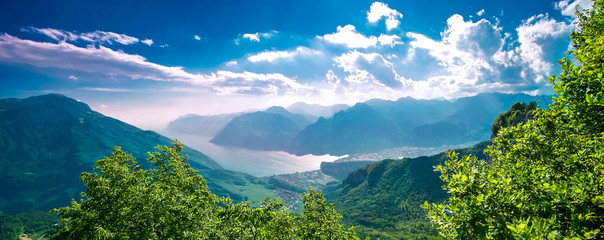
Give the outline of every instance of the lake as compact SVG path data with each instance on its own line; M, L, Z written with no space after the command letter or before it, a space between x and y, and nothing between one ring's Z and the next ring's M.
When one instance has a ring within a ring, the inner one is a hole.
M173 132L165 130L157 132L172 139L176 138L184 144L209 156L226 169L247 173L259 177L280 174L284 174L315 170L320 169L320 162L329 162L334 161L340 158L339 156L323 155L318 156L312 155L296 156L283 151L266 151L252 150L233 147L225 147L208 142L212 137Z

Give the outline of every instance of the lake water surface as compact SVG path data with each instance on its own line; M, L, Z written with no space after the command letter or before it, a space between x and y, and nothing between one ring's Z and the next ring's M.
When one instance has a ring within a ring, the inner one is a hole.
M214 144L209 142L211 137L165 131L159 131L159 133L172 139L176 138L184 144L209 156L226 169L244 172L258 177L263 176L300 172L320 169L320 162L330 162L341 158L337 156L325 155L318 156L312 155L296 156L283 151L265 151L251 150L233 147L226 147Z

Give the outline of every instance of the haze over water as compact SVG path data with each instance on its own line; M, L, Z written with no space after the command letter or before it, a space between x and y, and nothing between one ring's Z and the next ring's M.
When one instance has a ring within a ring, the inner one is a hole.
M339 156L323 155L318 156L312 155L296 156L283 151L264 151L252 150L234 147L226 147L214 144L209 142L211 137L188 134L176 133L168 131L160 131L160 134L167 136L171 138L176 138L184 144L211 157L226 169L244 172L258 177L315 170L319 169L321 162L331 162L340 158Z

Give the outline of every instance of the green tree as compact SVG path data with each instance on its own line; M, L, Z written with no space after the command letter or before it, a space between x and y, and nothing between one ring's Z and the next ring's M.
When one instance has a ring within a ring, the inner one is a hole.
M578 28L571 36L575 50L569 52L568 58L574 56L575 61L566 58L559 61L563 72L558 76L554 75L549 79L557 95L548 109L536 109L534 120L498 131L499 135L492 140L492 145L485 151L492 159L491 164L469 156L458 157L453 151L449 153L450 160L437 168L450 194L448 202L444 204L424 204L428 217L443 237L451 239L604 239L604 98L602 84L604 65L604 32L603 0L594 1L594 10L578 12Z
M533 118L537 108L537 105L535 101L529 103L517 102L512 105L507 111L498 115L491 127L491 133L492 131L491 139L497 136L499 130L510 126L514 126L519 124L524 123Z
M72 201L71 206L52 210L60 216L63 228L51 234L51 238L64 239L357 239L354 229L345 230L340 222L341 218L325 200L321 194L311 190L303 196L305 209L303 215L297 216L287 211L282 202L267 199L258 207L251 207L249 202L233 204L231 199L218 197L209 191L206 182L198 172L189 166L182 144L177 141L170 147L157 147L157 152L149 154L149 161L154 167L145 171L132 156L117 147L112 155L96 162L95 172L89 173L82 173L81 177L87 188L79 201ZM318 221L321 225L312 225L313 221Z

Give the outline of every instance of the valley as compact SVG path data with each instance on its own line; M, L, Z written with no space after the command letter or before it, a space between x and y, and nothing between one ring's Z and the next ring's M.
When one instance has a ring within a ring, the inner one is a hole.
M278 107L269 108L266 113L256 111L253 116L245 113L211 117L187 116L177 119L158 133L142 130L92 111L87 105L61 95L51 94L22 99L6 99L0 101L3 127L0 131L10 142L1 142L6 151L0 161L12 172L4 171L0 179L4 182L1 210L6 213L45 211L65 205L69 198L74 198L83 188L77 177L81 171L91 171L92 159L101 159L99 148L109 152L112 146L118 145L134 154L146 168L144 153L156 144L165 145L173 139L178 139L185 144L191 166L199 171L214 194L231 198L236 202L250 201L255 207L267 196L283 202L289 211L301 213L302 203L299 196L309 189L322 191L344 217L344 224L358 227L360 236L368 236L386 239L407 236L425 237L433 235L418 205L424 201L442 201L446 195L440 187L440 181L431 167L444 161L443 151L476 146L461 152L480 155L486 145L475 141L442 145L451 141L429 132L422 132L422 139L434 138L433 144L406 145L401 141L399 146L384 144L377 148L364 148L348 152L334 151L343 155L321 154L292 154L284 145L274 148L274 143L285 142L279 132L285 131L293 142L295 132L287 132L293 129L301 133L322 122L334 121L357 130L353 131L333 129L323 132L357 139L357 144L370 145L388 129L397 129L396 124L384 116L401 116L401 109L408 108L419 114L418 109L429 109L427 105L437 106L444 102L420 101L411 104L408 99L403 100L405 108L394 102L376 100L336 112L326 111L335 108L313 106L314 111L328 114L323 116L300 115ZM262 138L266 141L245 140L238 146L226 146L215 141L210 132L218 135L225 132L215 127L232 128L232 121L239 121L238 132ZM349 122L345 116L359 110L372 112L357 122ZM532 99L527 95L508 96L496 95L488 97L484 95L480 98L511 99ZM391 126L376 132L377 126L390 121ZM27 163L11 160L18 156L30 159ZM257 145L250 150L245 141L255 141ZM293 128L272 127L285 122ZM22 149L33 149L34 145L37 150L24 155ZM427 130L431 124L414 123ZM275 122L264 122L264 116L270 116ZM424 230L413 236L411 228ZM63 165L47 165L61 159ZM240 121L247 116L252 116L252 121ZM449 110L449 118L459 111ZM491 134L478 134L482 140ZM490 125L482 125L480 129L490 129ZM303 105L298 104L298 111L302 111ZM260 132L278 132L267 135ZM398 109L398 114L388 109Z

